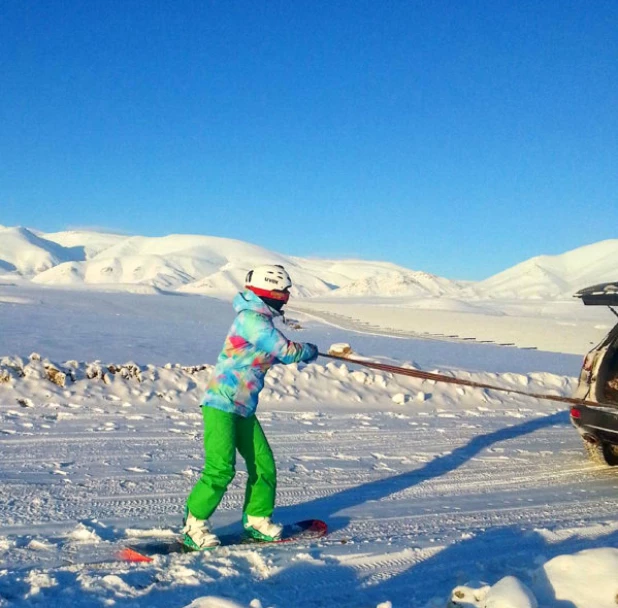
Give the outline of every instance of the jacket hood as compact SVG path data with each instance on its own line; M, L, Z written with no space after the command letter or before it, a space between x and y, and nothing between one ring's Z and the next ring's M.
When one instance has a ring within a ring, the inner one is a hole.
M248 310L271 317L281 316L281 313L271 308L260 298L250 290L247 289L235 295L232 305L237 314L244 310Z

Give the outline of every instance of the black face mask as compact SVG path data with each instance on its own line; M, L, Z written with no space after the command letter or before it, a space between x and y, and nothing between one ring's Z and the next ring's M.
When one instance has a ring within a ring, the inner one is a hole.
M282 309L285 304L285 302L281 300L277 300L272 298L265 297L261 297L262 300L270 307L279 312L281 312Z

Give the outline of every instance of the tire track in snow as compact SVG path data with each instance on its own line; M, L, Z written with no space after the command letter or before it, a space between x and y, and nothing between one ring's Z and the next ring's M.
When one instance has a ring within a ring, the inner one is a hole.
M503 539L504 554L517 554L535 528L577 528L590 523L601 523L615 518L617 481L614 472L587 465L572 429L563 426L541 427L532 436L517 437L517 425L537 418L534 410L517 420L506 410L485 413L481 427L476 418L459 411L455 418L422 416L422 411L403 419L380 413L309 417L299 412L273 412L266 428L279 466L278 504L284 514L287 507L313 510L334 522L333 533L324 542L286 549L259 548L275 564L301 559L303 551L320 562L320 576L304 581L295 580L293 567L273 576L297 585L299 594L339 586L343 607L347 592L362 588L368 593L385 585L403 589L419 564L437 577L446 575L437 556L467 542L482 543L487 530L510 529L521 531ZM36 436L13 436L0 440L0 466L7 471L4 494L0 494L0 517L6 533L11 529L43 538L52 530L70 531L77 521L93 518L117 524L118 535L130 520L132 527L163 526L178 527L185 499L202 466L200 431L173 433L164 424L147 419L133 421L136 432L122 428L122 412L93 413L87 424L96 427L112 421L116 427L101 433L83 429L84 420L58 420ZM221 519L239 521L245 475L239 461L239 474L221 506ZM509 426L514 428L512 435L467 453L465 448L478 438ZM403 475L401 483L386 484L384 494L373 495L372 486ZM456 554L449 562L453 569L467 567L465 558ZM346 572L351 584L340 584ZM41 421L33 415L34 432ZM453 453L464 449L461 459ZM65 475L52 474L58 467ZM319 421L327 427L306 423Z

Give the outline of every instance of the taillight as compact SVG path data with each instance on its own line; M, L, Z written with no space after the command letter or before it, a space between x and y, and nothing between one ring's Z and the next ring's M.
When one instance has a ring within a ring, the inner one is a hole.
M570 411L570 415L572 418L579 419L581 418L581 410L576 407L572 407Z

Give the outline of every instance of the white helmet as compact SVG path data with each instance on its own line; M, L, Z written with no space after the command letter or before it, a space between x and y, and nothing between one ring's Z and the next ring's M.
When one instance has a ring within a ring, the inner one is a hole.
M268 298L281 301L286 304L289 299L289 291L292 285L290 277L282 265L264 265L255 268L248 273L245 280L245 287L257 295L262 298Z

